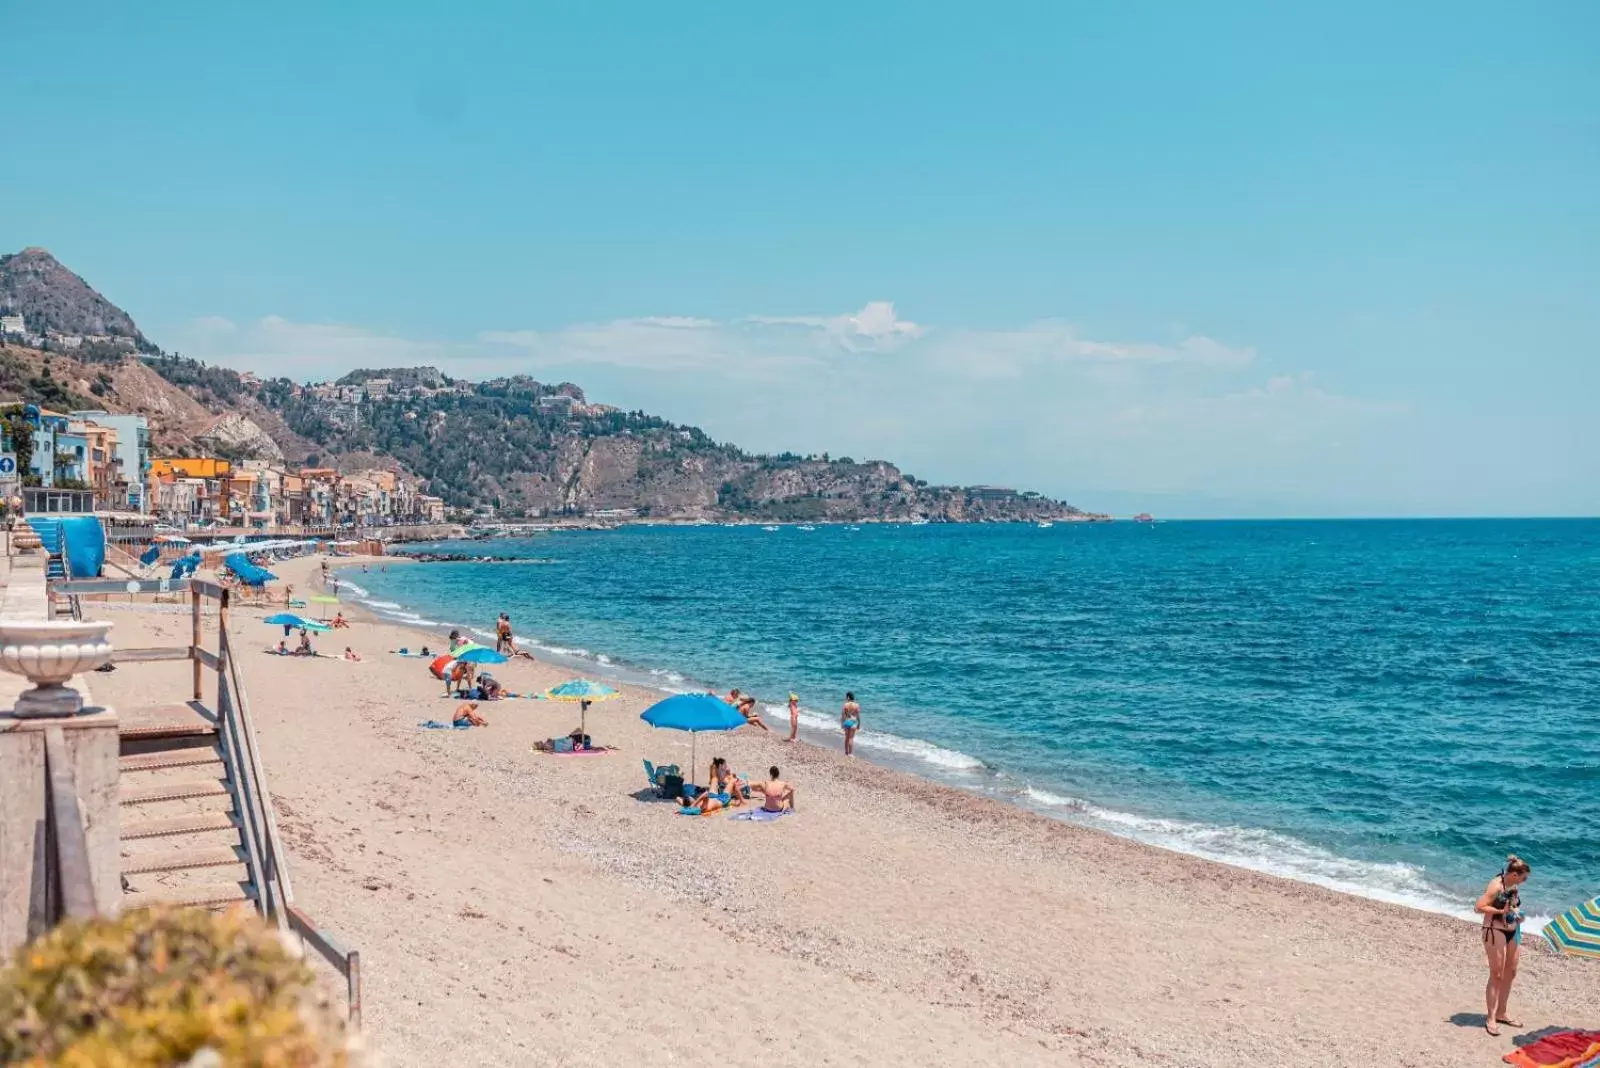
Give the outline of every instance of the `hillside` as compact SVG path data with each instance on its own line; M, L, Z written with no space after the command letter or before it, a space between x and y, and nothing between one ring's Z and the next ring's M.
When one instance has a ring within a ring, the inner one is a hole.
M155 348L140 331L132 318L59 262L46 249L31 247L18 253L0 255L0 315L22 315L28 333L43 338L56 334L79 340L74 344L95 344L94 339L124 339L138 351L153 352Z
M131 319L42 250L32 249L0 260L8 272L0 295L18 301L29 328L102 332L134 341L147 355L135 356L126 345L23 347L0 340L0 401L27 401L59 410L94 408L146 415L158 453L266 459L347 470L380 465L408 473L455 509L490 506L502 514L540 516L626 510L654 518L852 521L926 519L938 521L1039 520L1085 516L1066 502L994 487L932 486L880 460L754 454L714 440L698 428L590 402L574 383L545 384L520 375L477 383L455 380L432 367L357 370L333 382L314 385L260 377L160 353L138 330Z

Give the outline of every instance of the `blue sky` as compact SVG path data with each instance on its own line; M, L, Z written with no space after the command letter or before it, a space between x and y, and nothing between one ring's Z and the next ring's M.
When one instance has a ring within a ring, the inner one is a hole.
M1473 4L677 3L420 4L107 6L0 4L4 163L0 168L0 250L42 244L131 313L157 342L186 354L304 379L364 365L427 362L466 376L513 372L580 382L595 399L657 412L751 447L890 458L923 478L1032 486L1091 507L1179 514L1600 514L1600 207L1600 6L1589 3Z

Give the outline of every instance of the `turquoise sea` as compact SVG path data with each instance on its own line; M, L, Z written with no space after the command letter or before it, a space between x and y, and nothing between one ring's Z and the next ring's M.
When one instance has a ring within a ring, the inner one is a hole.
M1173 849L1436 911L1470 915L1470 900L1511 850L1531 861L1530 911L1547 913L1600 891L1600 520L1212 522L1034 526L635 528L443 547L523 557L516 563L442 563L347 574L370 604L399 621L471 626L485 635L497 611L510 612L519 635L582 673L649 683L666 690L741 688L757 694L777 718L791 688L802 696L808 738L837 746L838 704L853 689L865 709L860 755L1057 816Z

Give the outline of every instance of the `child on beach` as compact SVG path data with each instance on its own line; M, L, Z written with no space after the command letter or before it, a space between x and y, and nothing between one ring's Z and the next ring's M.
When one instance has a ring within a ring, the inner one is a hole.
M852 692L847 692L841 714L841 725L844 735L844 751L846 756L853 756L853 747L856 734L860 728L861 718L861 711Z

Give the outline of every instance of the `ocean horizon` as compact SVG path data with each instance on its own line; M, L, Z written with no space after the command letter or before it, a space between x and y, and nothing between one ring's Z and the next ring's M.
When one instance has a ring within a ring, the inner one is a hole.
M341 573L341 581L382 618L435 630L459 625L487 638L496 612L510 612L522 643L582 673L674 691L738 687L757 695L773 728L786 731L785 696L800 693L805 740L838 747L838 705L851 689L865 708L860 756L1059 818L1194 855L1420 909L1470 918L1472 899L1510 851L1535 865L1527 898L1533 913L1550 913L1594 892L1586 880L1600 863L1600 846L1586 830L1600 814L1600 519L1166 519L1155 524L819 525L814 528L647 526L407 548L511 556L512 562L427 564Z

